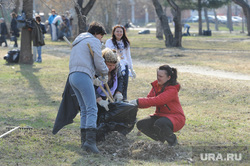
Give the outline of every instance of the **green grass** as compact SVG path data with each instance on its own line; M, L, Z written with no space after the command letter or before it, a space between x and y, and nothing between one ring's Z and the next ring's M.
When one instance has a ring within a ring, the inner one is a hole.
M61 100L61 96L65 85L68 73L69 51L64 42L52 42L46 40L47 45L43 49L43 64L36 63L32 65L21 65L17 64L7 65L2 58L9 49L1 47L0 54L0 134L6 132L6 126L32 126L34 130L17 130L0 140L0 165L118 165L144 165L148 166L159 165L190 165L186 158L175 160L171 162L157 159L147 160L142 160L134 158L120 158L109 155L90 155L83 152L80 148L79 116L76 117L74 123L65 127L56 136L51 133ZM250 85L248 81L225 79L189 73L178 72L178 80L182 87L178 94L186 116L186 124L182 130L176 133L181 148L185 149L191 146L250 146L249 133L250 129L249 118ZM146 96L151 88L150 82L156 79L156 66L151 63L165 64L192 65L241 73L249 75L249 39L241 34L233 34L230 38L228 34L215 34L210 37L183 37L183 49L164 48L164 41L155 39L153 33L149 35L137 35L137 31L129 31L128 35L131 42L131 50L134 61L141 62L134 66L138 78L129 81L128 98L133 99ZM141 140L155 142L143 135L137 137L137 129L136 128L126 137L136 141ZM153 113L155 108L139 109L137 118L142 119ZM232 162L232 166L240 164ZM202 165L196 162L192 165ZM241 165L247 165L244 161ZM104 40L111 36L107 35ZM208 45L213 47L209 50ZM184 55L182 56L171 56L173 55ZM54 49L59 51L50 51Z

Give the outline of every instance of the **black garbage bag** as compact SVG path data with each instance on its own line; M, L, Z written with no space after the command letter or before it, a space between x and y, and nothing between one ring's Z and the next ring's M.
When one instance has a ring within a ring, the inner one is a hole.
M18 63L19 59L20 51L19 49L15 49L8 51L8 52L4 57L4 58L7 62L8 63Z
M117 131L125 135L132 131L136 122L136 118L138 109L138 107L124 102L116 102L114 103L110 103L109 106L109 111L106 111L105 108L98 105L97 128L97 140L101 140L105 139L105 135L112 131ZM52 133L55 134L65 126L69 124L73 123L73 120L79 112L80 108L79 109L79 104L72 88L69 83L69 82L68 78L67 80L64 91L62 97L62 99L57 115L54 125Z
M105 140L105 135L106 135L112 131L117 131L125 135L132 131L136 122L136 118L138 109L138 107L128 103L122 102L117 102L113 103L109 103L109 111L107 111L102 107L98 105L98 111L97 130L97 141L100 141Z

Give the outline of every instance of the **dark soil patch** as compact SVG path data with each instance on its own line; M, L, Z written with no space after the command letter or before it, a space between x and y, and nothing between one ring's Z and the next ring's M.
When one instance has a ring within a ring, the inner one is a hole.
M183 160L190 160L190 156L188 148L184 149L181 145L177 145L174 147L170 147L166 142L165 144L158 142L151 140L153 141L136 141L128 139L127 137L117 132L111 132L110 134L106 136L106 140L98 143L98 147L101 152L102 153L106 155L110 155L115 158L130 158L140 160L150 160L155 159L167 161L172 162L170 161Z

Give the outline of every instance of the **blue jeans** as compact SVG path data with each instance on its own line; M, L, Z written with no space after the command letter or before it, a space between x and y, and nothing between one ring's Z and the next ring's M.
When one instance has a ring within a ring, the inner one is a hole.
M33 46L33 58L34 56L33 60L36 61L42 62L42 57L41 56L42 50L42 46ZM36 58L36 54L38 53L38 58Z
M80 123L80 128L83 129L92 128L96 128L97 116L98 109L97 108L96 97L94 88L93 83L89 75L85 73L81 72L73 72L75 73L71 73L69 77L69 82L72 88L75 93L80 106L80 118L81 116Z

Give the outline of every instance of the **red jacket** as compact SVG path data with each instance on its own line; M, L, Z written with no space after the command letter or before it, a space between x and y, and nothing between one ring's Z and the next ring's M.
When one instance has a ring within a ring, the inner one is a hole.
M173 130L174 132L178 131L184 126L185 122L185 116L179 100L178 94L180 87L180 85L178 84L174 86L166 86L163 92L161 93L157 93L157 86L158 82L157 80L150 84L152 84L152 88L147 97L138 99L138 107L141 108L147 108L152 106L156 106L156 108L155 113L150 116L155 116L166 117L170 119L173 124Z

